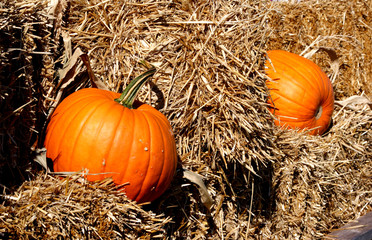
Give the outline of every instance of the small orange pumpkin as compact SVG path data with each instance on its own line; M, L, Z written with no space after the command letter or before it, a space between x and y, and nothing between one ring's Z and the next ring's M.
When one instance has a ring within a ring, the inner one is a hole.
M177 162L177 157L175 141L170 124L166 117L156 109L146 104L134 100L138 91L148 78L156 72L154 68L133 80L124 91L122 95L114 92L92 88L83 89L75 92L62 101L55 110L48 125L44 144L47 149L47 157L53 159L53 167L56 172L75 172L88 169L87 179L91 181L100 180L111 176L115 184L127 184L119 189L125 192L128 197L138 203L152 201L160 196L169 186L175 173Z
M309 60L296 54L281 50L273 50L267 52L268 58L265 63L265 71L269 79L265 82L269 89L270 95L268 102L271 105L270 110L276 117L275 124L293 129L309 130L309 134L315 135L322 134L329 128L334 107L334 98L332 85L328 77L316 64Z

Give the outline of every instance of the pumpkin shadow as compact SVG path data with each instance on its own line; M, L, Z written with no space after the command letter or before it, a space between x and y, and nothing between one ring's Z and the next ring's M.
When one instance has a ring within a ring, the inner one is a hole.
M165 100L163 92L162 92L156 84L151 81L149 81L150 86L151 90L152 91L156 94L157 98L154 108L158 109L156 110L162 109L165 105Z
M143 206L143 210L151 211L157 214L172 218L171 221L164 227L168 237L178 236L177 239L186 239L188 236L187 225L188 221L192 218L195 213L200 212L204 214L210 230L214 232L217 227L214 222L211 212L202 204L199 192L197 186L191 183L183 177L183 169L179 160L176 173L170 187L168 189L162 196L149 204Z
M248 217L248 211L252 211L251 221L251 225L259 226L265 223L257 222L253 216L259 216L265 219L269 219L275 210L275 191L272 184L273 172L273 167L271 163L251 163L254 171L259 172L260 176L252 174L249 183L242 177L248 170L244 167L238 164L235 173L226 169L222 165L217 167L226 173L226 177L225 181L232 186L234 193L228 188L224 189L226 193L221 200L221 198L216 197L213 205L210 210L202 204L200 195L197 187L183 178L181 162L179 164L176 175L169 189L158 199L147 205L143 206L144 210L152 211L157 214L161 214L172 219L165 227L168 237L178 236L178 239L183 239L191 237L187 235L192 231L192 226L188 226L190 219L196 219L195 222L203 222L206 236L212 236L219 235L220 230L217 221L220 211L225 211L225 217L229 214L228 202L234 204L234 208L235 214L245 213ZM213 188L218 188L218 183L206 182L206 185L213 184ZM256 227L257 232L261 227ZM221 192L219 188L216 192ZM249 219L247 217L244 221ZM239 221L239 219L234 220Z
M332 117L329 125L329 126L326 131L322 134L322 138L323 137L329 134L330 131L334 124L333 118Z

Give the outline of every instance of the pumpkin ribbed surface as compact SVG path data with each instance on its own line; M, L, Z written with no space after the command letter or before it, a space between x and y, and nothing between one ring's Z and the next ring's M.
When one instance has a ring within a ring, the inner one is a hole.
M168 188L174 175L177 163L177 157L174 137L169 122L164 115L154 108L146 104L135 102L134 109L127 108L115 101L121 94L93 88L88 88L77 91L66 98L56 109L47 128L45 143L47 150L47 157L53 160L54 172L67 172L84 170L88 171L87 179L91 181L112 177L116 184L128 184L121 188L129 198L138 202L152 201L158 197Z
M265 71L270 79L265 82L270 92L270 98L268 102L271 106L271 111L277 117L274 124L295 129L302 129L309 130L309 134L315 135L324 133L328 128L330 124L334 106L334 101L332 85L326 74L322 71L318 65L305 58L295 54L280 50L267 51L268 58L265 63Z

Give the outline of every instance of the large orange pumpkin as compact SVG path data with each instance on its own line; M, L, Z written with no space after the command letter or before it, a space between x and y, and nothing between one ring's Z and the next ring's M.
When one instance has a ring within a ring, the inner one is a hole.
M270 94L269 104L271 105L271 111L276 117L275 124L281 126L296 129L307 130L311 135L323 134L329 127L334 107L334 100L332 84L326 74L316 64L309 60L296 54L281 50L274 50L266 52L268 57L265 63L265 71L269 78L266 82L267 87L269 88Z
M134 100L138 90L149 77L156 71L152 69L131 82L122 95L114 92L92 88L82 89L70 95L59 104L52 116L47 128L45 143L47 150L47 157L53 159L53 167L56 172L72 172L84 170L88 172L87 179L91 181L100 180L111 176L117 185L126 184L120 190L124 191L129 198L138 202L147 202L158 198L169 186L176 170L177 160L175 141L170 124L166 117L153 107Z

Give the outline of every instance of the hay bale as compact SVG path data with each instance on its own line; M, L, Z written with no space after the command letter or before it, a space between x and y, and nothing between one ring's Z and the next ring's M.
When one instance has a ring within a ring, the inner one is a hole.
M134 221L115 223L116 228L139 238L131 229L138 229L146 237L233 239L322 239L333 229L372 210L371 154L372 90L370 86L372 33L368 24L371 20L371 9L366 2L357 0L346 3L335 1L268 2L262 1L206 1L139 2L65 1L61 0L53 30L56 34L47 39L57 39L59 44L55 51L63 52L65 36L71 37L72 49L80 48L88 53L95 75L114 91L121 91L131 78L142 71L137 63L143 59L158 67L158 71L152 81L141 93L140 98L156 107L168 117L174 130L182 167L202 174L215 203L210 212L201 204L197 189L178 174L171 187L161 199L133 211L144 213L137 218L144 220L140 226ZM326 136L310 136L290 130L283 130L274 126L266 102L268 96L263 68L266 50L283 49L299 54L306 54L318 48L332 49L336 53L339 69L332 68L329 56L323 52L316 52L311 59L322 67L333 81L336 103L333 126ZM15 193L5 192L0 218L5 219L10 212L13 217L8 222L0 221L0 227L5 229L5 235L10 233L9 225L24 221L26 215L17 217L14 212L34 202L32 198L19 202L12 208L11 203L26 190L25 186ZM80 237L84 229L98 229L100 225L87 221L85 226L81 220L74 229L65 213L58 213L60 219L72 229L68 234L61 226L54 226L54 233L69 237ZM58 79L41 82L47 93L42 99L45 106L51 106L57 94ZM58 196L48 202L37 200L46 209L61 203L58 199L67 199L66 192L58 191ZM100 188L99 193L109 199L110 205L124 200L113 194L112 189ZM79 219L92 219L86 212L105 202L83 200L89 202ZM41 226L45 218L35 212L33 226ZM102 232L97 236L91 230L89 237L114 237L116 233ZM97 194L84 184L80 194L93 196ZM154 235L146 230L154 226L153 219L160 219ZM62 183L46 184L49 194ZM95 211L99 219L107 219L106 213ZM75 90L88 85L87 81L71 89ZM40 176L26 184L32 185L40 180ZM36 228L27 230L38 234L42 230ZM58 62L61 55L55 54L53 61ZM51 231L42 234L53 236ZM49 178L45 181L57 181Z
M50 239L69 239L73 238L106 239L117 239L121 238L136 239L140 237L148 239L163 238L166 233L163 227L172 219L162 215L143 210L140 206L129 200L123 194L118 192L111 179L95 183L87 183L80 175L74 175L62 180L46 175L39 175L35 180L25 183L11 196L5 196L4 205L0 205L1 217L1 224L0 237L10 239L36 239L42 237Z
M7 0L0 3L0 72L0 182L8 187L19 184L30 177L27 172L31 169L30 165L32 157L31 146L37 141L41 128L45 122L45 111L47 106L44 105L45 95L44 85L52 82L54 72L53 65L53 47L55 43L50 36L52 31L49 18L46 13L48 1L15 1Z

